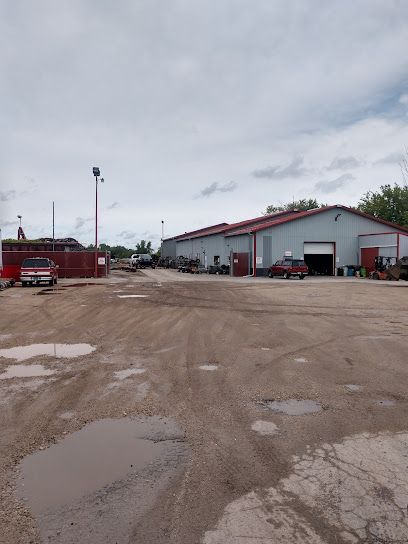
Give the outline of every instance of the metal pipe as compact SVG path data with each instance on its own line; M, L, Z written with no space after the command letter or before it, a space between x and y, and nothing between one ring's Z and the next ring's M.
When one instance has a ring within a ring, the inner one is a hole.
M252 246L251 239L250 237L252 236L253 238L253 233L250 232L248 233L249 237L249 244L248 263L248 275L242 277L252 277L254 276L253 272L252 274L250 273L251 261L251 250Z

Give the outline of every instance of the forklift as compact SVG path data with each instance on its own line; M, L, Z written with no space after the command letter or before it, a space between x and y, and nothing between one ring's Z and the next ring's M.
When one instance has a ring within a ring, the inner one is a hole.
M400 279L408 281L408 255L398 260L394 257L377 256L375 259L375 270L369 274L371 279L380 280L399 281Z

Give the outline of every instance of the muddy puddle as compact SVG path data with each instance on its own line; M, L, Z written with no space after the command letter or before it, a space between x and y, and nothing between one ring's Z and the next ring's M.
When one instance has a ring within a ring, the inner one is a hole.
M376 405L388 407L395 406L396 402L394 400L386 399L376 400L375 403Z
M36 518L40 531L41 541L62 544L93 544L105 542L121 544L138 541L135 535L136 528L155 505L159 495L179 472L187 458L188 452L181 429L171 419L154 416L135 419L106 419L92 423L45 449L27 456L20 464L21 475L17 483L17 494L27 505Z
M20 346L4 349L0 349L0 357L21 361L40 356L49 356L57 358L74 358L92 353L96 348L88 344L80 343L82 344L33 344L24 346Z
M129 377L134 375L138 375L142 374L146 372L146 369L140 368L130 368L119 371L115 371L114 375L116 379L123 380Z
M316 413L322 410L321 404L312 400L308 400L289 399L285 400L265 400L260 402L261 405L275 412L282 413L288 415L300 415L311 414Z
M201 365L198 367L202 370L209 371L213 371L218 369L218 365L212 364L203 364L205 365Z
M152 462L160 454L163 447L160 442L140 438L141 428L137 421L107 419L90 424L47 449L33 454L25 458L21 464L22 476L19 482L18 492L21 497L27 499L32 510L37 513L75 501L123 478L130 472L136 472Z
M65 291L65 288L55 288L49 287L51 288L45 288L40 291L36 293L33 294L38 295L44 295L55 294L59 294L63 291Z
M45 368L43 365L37 364L32 365L13 365L8 367L4 373L0 374L0 379L3 380L15 378L40 377L54 375L55 371Z

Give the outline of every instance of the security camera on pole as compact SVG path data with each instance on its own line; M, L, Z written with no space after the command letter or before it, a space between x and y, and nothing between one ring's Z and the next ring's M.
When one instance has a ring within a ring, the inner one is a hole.
M98 167L93 167L93 174L95 178L96 185L95 186L96 191L95 196L95 252L94 275L96 279L98 276L98 177L100 177L100 170ZM100 178L100 182L103 183L105 179Z

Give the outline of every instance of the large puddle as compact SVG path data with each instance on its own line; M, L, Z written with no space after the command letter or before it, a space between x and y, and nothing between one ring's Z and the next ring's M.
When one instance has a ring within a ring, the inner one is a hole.
M49 376L55 373L55 371L48 369L44 368L44 366L39 364L34 364L32 365L13 365L8 367L4 373L0 374L0 379L2 380L14 378L38 377L41 376Z
M271 410L275 412L283 413L289 415L302 415L315 413L319 412L322 408L321 404L313 400L307 400L289 399L280 401L276 400L263 400L260 404Z
M51 356L57 358L74 358L92 353L96 348L87 343L71 344L57 344L45 343L43 344L33 344L24 346L20 346L4 349L0 349L0 357L22 361L38 356Z
M33 512L37 514L78 500L114 482L124 479L128 473L136 472L145 467L160 455L164 447L163 443L140 438L147 430L138 421L127 419L118 420L108 419L92 423L45 450L30 455L21 462L22 475L18 484L18 494L27 500Z

